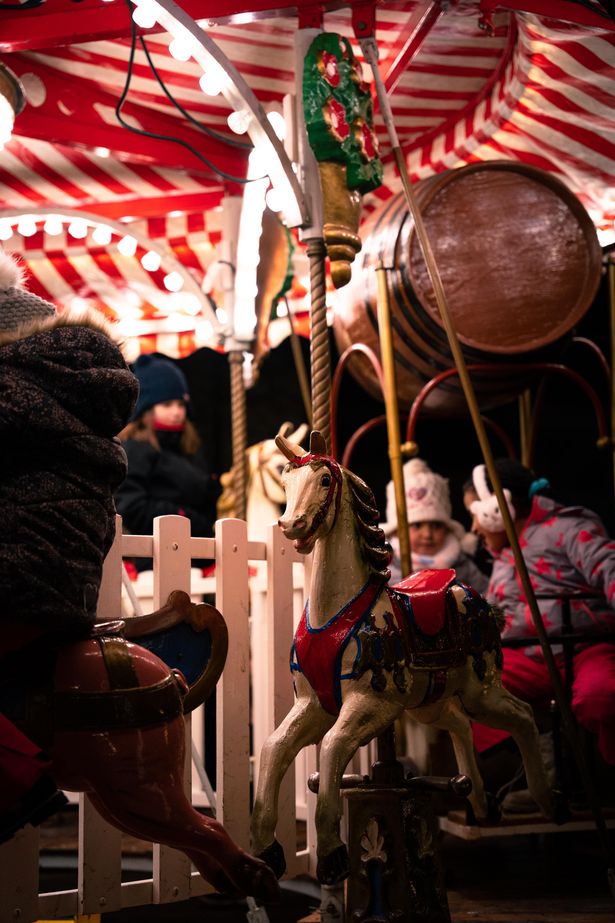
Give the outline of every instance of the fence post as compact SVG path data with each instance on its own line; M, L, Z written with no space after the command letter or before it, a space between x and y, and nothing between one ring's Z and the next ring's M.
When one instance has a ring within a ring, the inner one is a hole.
M247 554L247 527L243 520L225 519L216 521L215 536L216 558L216 604L227 624L229 635L229 652L224 670L217 686L217 817L224 825L230 836L243 848L249 849L250 798L249 699L250 674L248 561Z
M153 550L154 594L153 603L155 609L162 607L173 590L183 590L190 593L191 546L190 520L183 516L169 516L155 517ZM191 885L191 865L189 859L177 850L154 843L153 860L153 901L160 904L184 900L190 897ZM191 800L191 732L189 715L186 720L186 756L183 769L184 777L184 787L187 797Z

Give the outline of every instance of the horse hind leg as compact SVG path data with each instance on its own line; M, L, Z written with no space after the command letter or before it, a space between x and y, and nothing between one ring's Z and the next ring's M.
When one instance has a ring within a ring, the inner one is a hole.
M546 818L553 819L554 811L559 809L554 799L540 751L538 731L531 706L516 697L502 686L493 686L472 706L472 716L475 720L488 726L508 731L515 741L521 753L530 794Z
M450 734L459 772L469 777L472 783L472 791L468 797L474 815L478 823L484 823L499 819L499 812L495 812L485 792L483 781L477 764L470 721L466 714L449 699L437 720L428 723L432 726L446 731Z

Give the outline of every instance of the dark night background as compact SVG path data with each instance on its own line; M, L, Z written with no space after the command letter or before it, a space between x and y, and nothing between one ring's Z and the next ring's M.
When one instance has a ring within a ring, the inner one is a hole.
M562 501L589 506L601 515L612 535L615 531L612 454L609 447L597 448L598 426L592 405L580 388L557 374L546 383L533 468L539 476L549 477L552 495ZM179 362L190 383L194 417L203 438L214 469L219 473L229 469L231 461L231 426L229 376L226 356L203 348ZM249 445L274 435L285 419L297 424L305 419L289 338L265 357L258 382L247 393L248 439ZM416 436L421 456L437 471L449 478L455 517L468 524L461 498L463 482L469 477L472 467L483 459L468 415L453 420L419 418ZM369 483L384 515L386 482L390 479L385 426L381 426L361 439L352 458L351 468ZM384 405L370 396L346 371L340 393L337 428L340 453L355 430L371 418L384 413ZM600 398L609 427L609 384L598 358L585 344L568 342L561 360L593 386ZM610 333L608 279L604 273L596 299L574 333L596 343L610 364ZM488 416L510 435L519 454L518 404L516 400L488 412ZM496 457L507 453L495 435L490 439ZM309 342L300 339L309 374ZM331 353L333 369L339 357L331 335ZM406 415L401 419L402 439L406 428Z

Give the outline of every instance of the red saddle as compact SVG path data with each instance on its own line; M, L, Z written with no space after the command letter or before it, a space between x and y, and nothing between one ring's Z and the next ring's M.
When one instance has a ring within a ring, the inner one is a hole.
M444 628L446 609L446 594L449 587L456 580L456 571L452 569L425 569L412 574L396 584L389 586L389 590L395 593L404 595L410 598L415 623L421 632L427 635L436 635Z

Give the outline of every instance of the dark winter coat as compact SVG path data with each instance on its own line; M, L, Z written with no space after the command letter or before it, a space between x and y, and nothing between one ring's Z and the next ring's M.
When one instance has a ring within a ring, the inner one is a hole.
M128 473L116 496L118 512L122 515L125 530L133 534L152 535L154 518L163 515L183 515L190 519L192 536L207 537L213 535L216 514L217 482L213 480L208 471L204 460L199 455L192 457L182 454L179 448L179 433L169 432L158 432L161 448L160 452L148 442L130 439L123 443L128 461ZM151 562L139 561L138 567L151 567Z
M62 316L0 335L0 625L11 621L38 626L57 634L81 635L94 620L104 558L112 543L115 530L114 492L126 473L125 453L115 435L127 424L139 387L103 323L91 317L78 319Z

